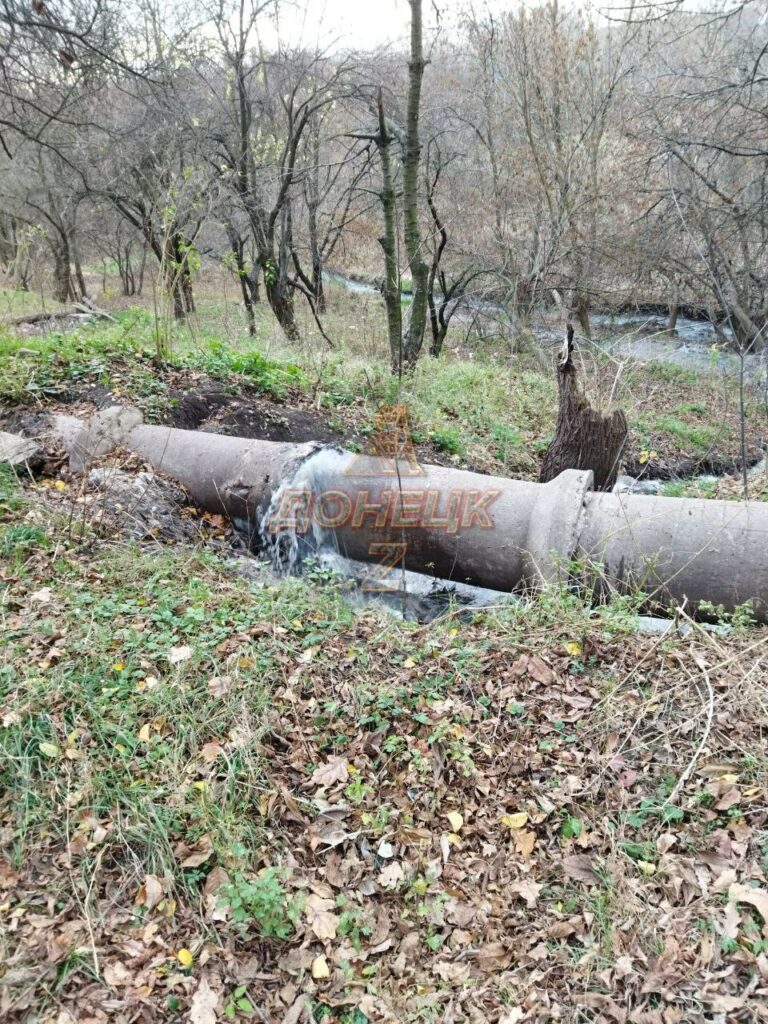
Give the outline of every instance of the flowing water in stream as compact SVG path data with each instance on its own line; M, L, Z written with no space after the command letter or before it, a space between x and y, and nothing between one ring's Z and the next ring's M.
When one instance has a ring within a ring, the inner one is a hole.
M626 312L621 314L593 313L589 319L598 336L590 343L583 337L578 340L582 346L591 346L614 357L630 357L641 362L659 362L694 371L738 378L740 371L740 359L738 354L725 348L722 337L729 338L730 329L720 324L720 335L711 321L679 316L673 336L667 332L664 319L658 315L639 312ZM467 322L479 315L502 318L508 321L501 305L476 296L466 296L455 316L459 322ZM762 353L747 352L744 357L745 379L762 388L768 388L768 350ZM328 274L330 280L357 294L379 295L379 289L372 285L338 274ZM562 334L544 322L533 322L531 331L542 344L548 346L562 344ZM404 302L410 301L410 296L404 293L402 297Z

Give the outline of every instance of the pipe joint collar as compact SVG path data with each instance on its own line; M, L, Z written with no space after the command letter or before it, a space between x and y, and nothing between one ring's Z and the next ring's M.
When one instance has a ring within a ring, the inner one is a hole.
M584 511L585 495L593 488L593 472L586 470L566 470L549 482L540 486L540 491L531 511L525 548L525 581L530 584L553 583L565 577L568 563L577 555Z

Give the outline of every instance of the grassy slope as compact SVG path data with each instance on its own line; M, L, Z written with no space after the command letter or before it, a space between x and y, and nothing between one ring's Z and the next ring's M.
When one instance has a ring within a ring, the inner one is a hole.
M261 310L256 341L246 338L240 310L231 299L200 297L198 316L184 330L161 324L160 334L171 332L172 361L237 387L244 379L284 398L322 410L330 424L346 435L368 430L381 401L407 401L421 458L452 462L482 471L533 477L538 473L538 459L555 429L556 393L551 354L511 355L508 342L473 346L473 357L461 344L442 361L423 360L414 379L401 385L393 381L381 356L386 350L380 301L374 296L355 296L333 287L326 327L332 338L344 340L332 353L311 324L306 322L302 346L288 348L265 310ZM584 369L590 398L604 409L617 403L626 410L631 426L629 461L646 465L653 476L658 464L673 465L681 460L726 462L740 451L737 398L733 385L675 368L589 358ZM119 324L100 324L73 332L20 338L0 325L0 401L43 401L83 392L84 385L95 383L118 389L116 396L138 401L155 417L168 407L169 374L158 373L150 361L157 333L151 309L133 308L118 314ZM757 455L767 438L766 410L749 397L747 437L750 454ZM274 362L288 368L287 376L272 367Z
M730 884L754 886L755 900L764 899L768 863L766 730L768 643L764 629L718 640L697 631L686 641L634 637L625 603L591 612L572 597L553 593L528 608L417 627L349 611L332 581L289 581L264 589L232 576L205 550L128 547L100 541L75 546L44 488L21 497L6 476L0 500L2 704L0 911L5 919L0 1005L7 1020L178 1019L212 992L218 1015L281 1021L306 997L318 1021L443 1020L449 1006L456 1020L578 1019L578 1006L596 1008L614 1020L619 1008L644 1008L650 1021L660 1001L685 1020L696 1006L733 1007L766 960L759 905L728 904ZM692 760L707 723L707 689L712 686L713 715L702 753Z
M768 654L766 630L740 629L730 638L642 639L631 633L626 602L592 612L571 595L552 593L532 606L419 628L348 610L332 580L294 581L261 588L234 576L205 548L134 547L72 532L65 495L42 486L22 492L7 475L0 479L0 837L0 974L0 1012L8 1020L140 1020L227 1019L365 1021L623 1020L627 1010L648 1023L693 1019L701 1009L737 1020L757 1019L748 1007L764 998L768 936L763 932L768 848L765 742ZM278 398L323 408L342 425L367 423L377 402L395 397L385 366L372 356L379 321L339 296L334 333L352 336L343 354L287 351L264 323L256 359L236 317L214 302L174 346L186 374L217 377L236 390L246 380ZM535 474L537 449L552 428L553 386L548 374L502 354L486 361L454 357L435 369L426 363L408 390L422 445L438 455L495 469ZM119 323L46 338L0 339L0 402L47 404L101 383L161 416L171 383L150 362L153 324L144 311L125 311ZM643 445L681 445L674 432L655 432L655 417L702 417L687 404L713 410L719 394L732 415L732 394L675 372L631 368L621 384ZM609 395L613 383L607 369L593 385Z

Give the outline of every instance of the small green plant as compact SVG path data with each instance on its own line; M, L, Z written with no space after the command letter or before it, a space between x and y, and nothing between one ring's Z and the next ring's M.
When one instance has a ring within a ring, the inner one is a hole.
M391 811L387 805L382 804L377 809L375 814L367 813L362 813L361 818L362 824L377 834L383 834L387 829L389 825L391 815Z
M304 377L298 366L292 363L282 363L269 359L256 351L244 353L234 351L228 348L220 341L213 341L202 355L193 357L186 361L188 365L201 368L212 376L220 378L235 375L242 376L264 393L280 398L284 397L290 389L301 387Z
M465 778L471 778L476 772L476 766L472 758L469 746L460 729L448 721L444 720L438 723L433 731L429 736L427 741L430 747L437 746L458 769ZM419 721L419 715L414 715L415 720Z
M461 455L464 451L464 444L458 431L453 428L435 428L430 432L430 437L435 448L448 454L455 455Z
M238 987L233 991L225 1005L224 1014L227 1020L233 1020L239 1012L250 1014L254 1011L253 1005L246 995L247 987L243 985Z
M13 511L20 507L21 503L19 495L19 484L17 476L9 466L0 464L0 514L6 511Z
M7 528L0 536L0 554L7 555L23 553L46 544L46 536L43 530L26 524L18 524Z
M563 839L577 839L582 833L584 829L584 824L580 819L567 815L561 826L561 835Z
M674 805L665 803L657 797L645 797L639 807L628 815L626 819L628 824L634 828L642 828L650 818L654 817L667 824L679 822L684 819L685 813L682 809Z
M520 433L516 428L503 424L497 424L491 430L491 438L495 443L495 454L501 461L506 462L513 452L520 449L523 443L523 439Z
M341 910L337 930L338 935L348 938L354 949L359 952L362 947L363 938L372 935L373 927L361 907L351 901L341 894L336 901L336 907Z
M373 793L373 787L363 782L362 778L358 776L351 781L344 790L345 796L353 803L357 805L362 804L367 796Z
M717 624L730 626L734 629L743 629L755 625L754 610L750 602L738 605L730 612L726 611L723 605L715 605L708 601L701 601L698 606L699 612L713 619Z
M233 922L247 928L253 924L259 937L286 939L292 934L302 908L301 901L287 892L285 887L286 873L277 867L264 869L254 880L247 880L241 876L236 876L232 882L222 888L220 904L230 909Z

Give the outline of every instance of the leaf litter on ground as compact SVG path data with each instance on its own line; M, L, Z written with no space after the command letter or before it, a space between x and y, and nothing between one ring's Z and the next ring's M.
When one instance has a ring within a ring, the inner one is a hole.
M429 1019L477 1022L583 1020L675 1024L679 1021L758 1020L768 995L767 633L758 629L715 638L695 629L688 637L635 637L610 610L577 609L566 599L421 629L345 609L335 589L294 581L259 590L229 576L213 558L174 551L158 556L101 545L88 552L63 545L2 567L4 635L0 892L3 919L0 1009L4 1019L77 1022L251 1019L339 1022ZM265 934L265 912L284 926L285 939ZM131 583L116 593L115 580L131 563ZM715 695L709 725L704 671ZM46 586L56 600L34 598Z

